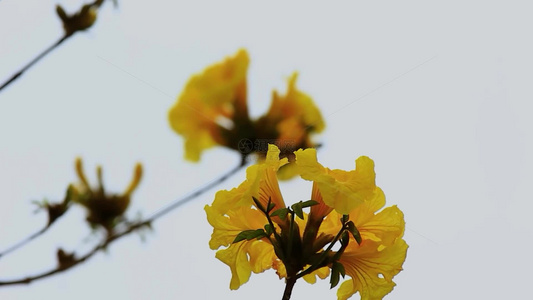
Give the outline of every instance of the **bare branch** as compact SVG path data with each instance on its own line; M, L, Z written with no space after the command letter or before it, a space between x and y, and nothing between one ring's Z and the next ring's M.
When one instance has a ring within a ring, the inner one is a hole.
M34 233L5 250L1 253L0 254L0 258L1 258L10 253L20 248L33 240L43 234L48 230L50 226L46 225L48 226L46 226L40 230Z
M67 32L57 41L54 44L47 48L39 54L26 65L14 74L5 82L0 86L0 91L1 91L16 80L35 64L44 57L59 46L68 39L73 36L77 32L81 30L76 30L72 32ZM97 0L93 2L85 5L84 7L97 9L103 4L104 0Z
M135 231L147 226L151 226L152 222L188 202L201 195L224 181L241 169L246 166L246 157L243 156L239 165L221 176L217 179L208 183L204 186L196 191L182 198L175 201L156 212L150 217L145 220L128 225L126 229L118 233L108 235L104 241L96 246L86 254L78 258L74 257L68 264L60 264L55 268L37 275L30 276L20 279L0 281L0 287L4 286L24 284L29 284L35 281L49 277L56 274L64 272L90 259L94 255L100 251L106 249L111 243Z

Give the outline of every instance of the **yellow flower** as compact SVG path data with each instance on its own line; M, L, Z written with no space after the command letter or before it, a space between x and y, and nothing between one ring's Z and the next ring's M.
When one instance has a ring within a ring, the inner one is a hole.
M403 213L397 206L393 206L382 209L385 204L385 195L379 187L375 196L360 205L349 214L349 219L352 220L359 231L363 240L370 240L381 243L384 245L390 245L398 238L402 237L404 231L405 225ZM331 212L327 217L320 228L321 233L334 234L338 231L337 227L341 225L340 219L342 215L336 212Z
M314 181L317 184L326 205L332 207L338 212L342 214L348 214L359 205L368 199L375 196L375 193L379 193L379 188L376 187L375 182L374 162L369 158L365 156L359 157L356 161L356 169L352 171L336 170L332 170L324 167L317 161L315 149L300 150L295 152L296 158L296 164L303 179Z
M213 205L205 205L208 221L214 228L209 244L211 249L215 250L222 246L229 248L217 251L216 257L231 267L232 275L230 289L236 289L248 280L251 272L259 273L271 267L276 258L273 247L267 237L259 240L246 241L236 244L231 244L239 233L245 230L263 228L265 221L264 215L254 207L253 197L257 199L263 206L267 206L269 200L277 208L284 208L285 206L276 177L277 170L286 163L286 159L279 160L279 150L274 146L270 145L270 150L264 163L251 166L247 170L247 179L240 186L229 191L224 190L217 192ZM286 222L278 218L272 218L282 227L286 227Z
M225 146L230 146L226 136L229 130L223 125L229 121L246 123L248 118L246 99L246 73L249 62L248 54L242 49L234 57L228 58L223 62L209 67L201 74L194 76L190 79L175 105L169 110L169 121L172 129L185 138L185 158L192 161L198 161L202 151L217 144ZM238 124L229 124L233 127Z
M260 212L249 207L241 207L230 211L225 215L221 215L212 207L206 206L205 209L208 216L208 221L214 228L210 242L210 246L213 250L217 249L221 246L229 246L228 248L217 251L216 257L230 267L232 275L230 286L232 290L239 288L243 284L248 281L252 271L258 273L270 268L275 259L275 255L272 246L267 239L255 240L232 244L233 241L238 234L243 231L252 228L263 228L263 217Z
M240 152L243 157L255 152L263 159L268 149L268 144L276 144L281 150L282 157L287 157L291 163L294 159L293 151L301 148L305 148L317 146L311 141L311 135L321 132L325 126L320 112L310 97L296 88L296 73L289 80L287 93L282 96L274 91L270 108L267 113L254 121L250 119L247 106L247 93L246 74L249 63L248 53L244 50L240 50L236 55L208 68L202 73L191 78L175 104L169 111L169 121L172 129L185 138L185 158L192 161L198 161L203 150L218 145L226 147ZM297 174L287 166L282 168L282 178L289 178Z
M275 131L277 136L283 140L293 144L293 149L306 148L312 147L314 144L310 141L308 133L310 132L317 133L321 132L325 127L320 111L314 104L310 97L296 88L296 83L297 75L295 72L289 79L287 92L284 96L280 96L277 91L274 91L270 108L266 114L257 120L258 127L264 130L259 134L261 138L269 138L269 130ZM261 134L266 135L265 137L261 137Z
M285 95L281 96L276 90L273 93L271 105L267 113L256 121L257 134L259 139L268 140L275 136L278 138L276 145L281 149L283 157L288 157L290 162L294 161L294 151L302 148L304 149L317 146L312 141L310 135L322 132L325 127L320 111L314 104L310 97L296 88L297 73L294 73L290 78L288 84L288 89ZM292 164L289 164L280 170L280 178L284 179L289 178L297 174Z
M402 270L402 265L405 259L408 246L402 238L405 227L404 215L396 205L382 209L385 204L385 197L380 188L375 196L359 206L350 213L349 219L353 221L361 236L362 242L359 246L352 237L349 245L339 260L351 278L342 283L337 293L339 299L347 299L359 291L362 300L368 300L381 299L392 290L395 285L391 278ZM333 211L322 224L319 232L334 234L341 224L340 219L341 215Z
M225 248L217 252L216 257L229 266L232 273L230 288L235 290L248 280L252 272L258 273L273 267L280 278L286 278L287 284L301 278L310 283L316 282L317 277L323 279L331 274L332 280L338 273L336 265L341 264L350 278L342 283L338 291L338 299L346 299L359 292L363 300L380 299L391 291L395 284L391 279L401 270L408 246L402 238L405 226L403 213L395 206L385 208L385 197L383 191L373 183L375 178L372 161L365 157L356 160L356 169L352 171L330 170L317 163L315 149L300 150L296 152L296 170L302 178L314 181L311 196L313 203L299 202L286 208L277 180L279 171L287 162L287 158L279 159L281 152L276 146L270 145L265 161L248 168L246 180L238 187L228 191L224 190L218 192L212 205L205 207L209 223L214 227L210 242L211 249ZM333 247L338 241L342 248L333 252ZM310 206L309 215L301 210ZM342 202L352 202L357 199L356 205ZM326 199L334 205L329 206Z
M402 265L405 259L408 246L403 239L399 239L394 243L387 247L381 248L380 244L370 240L362 242L360 246L355 243L351 243L347 250L346 250L338 261L345 267L346 274L352 278L342 283L337 292L338 299L342 300L350 298L354 293L359 292L361 296L361 300L372 300L381 299L386 295L391 292L395 284L391 279L402 270Z

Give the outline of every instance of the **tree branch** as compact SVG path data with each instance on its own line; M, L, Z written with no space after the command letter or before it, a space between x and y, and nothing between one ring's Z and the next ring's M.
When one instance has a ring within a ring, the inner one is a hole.
M20 70L10 77L5 83L0 86L0 91L2 90L13 82L21 76L25 72L41 59L49 53L60 45L70 37L73 35L64 35L64 36L60 38L60 39L37 56Z
M150 226L153 221L167 214L171 211L181 206L206 192L224 181L241 169L246 166L246 156L242 156L240 164L217 179L211 182L194 192L182 198L177 200L156 212L150 217L142 221L136 222L130 225L123 231L110 235L101 243L96 246L89 252L83 256L74 259L67 264L58 266L55 268L39 274L19 279L3 281L0 281L0 287L10 285L29 284L35 281L49 277L56 274L64 272L86 261L101 250L106 249L111 243L145 226Z
M65 33L61 38L38 55L26 65L21 69L13 75L5 82L0 86L0 91L1 91L16 80L35 64L49 53L55 49L68 39L74 35L78 31L71 33ZM98 8L103 4L104 0L96 0L90 3L86 5L93 7Z
M183 205L204 193L211 188L216 186L224 181L241 169L246 165L246 156L243 155L241 158L241 161L239 165L235 167L225 174L217 179L207 184L200 189L170 204L154 213L151 217L146 220L150 222L162 216L179 207Z
M48 224L47 226L46 226L40 230L34 233L5 250L1 253L0 254L0 258L1 258L10 253L18 249L41 235L47 231L50 227Z

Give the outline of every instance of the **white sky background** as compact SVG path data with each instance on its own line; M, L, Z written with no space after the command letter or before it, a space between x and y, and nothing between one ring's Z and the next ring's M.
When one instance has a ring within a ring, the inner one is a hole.
M47 221L44 213L34 215L30 200L61 200L68 183L75 181L73 158L82 155L89 178L95 181L95 166L102 163L108 190L122 191L129 182L135 161L144 163L145 175L129 212L132 217L139 211L146 215L215 178L238 163L238 154L222 149L206 151L199 165L183 161L182 139L170 130L165 116L190 76L244 47L250 52L249 106L254 117L263 113L269 106L272 88L285 92L287 76L299 71L298 87L312 96L322 111L328 128L318 139L325 145L319 152L319 161L331 168L352 169L357 156L368 155L376 161L377 183L386 192L388 205L396 204L404 211L407 224L405 238L410 246L404 269L395 279L398 287L385 299L524 299L528 297L532 270L533 228L531 196L533 139L531 114L533 54L531 8L526 1L345 1L320 5L307 1L193 1L120 1L118 10L106 3L94 28L73 37L0 94L0 250L40 228ZM208 245L211 230L202 207L212 201L215 190L234 187L244 180L244 170L220 186L156 222L144 244L136 234L115 243L108 250L73 270L26 286L0 288L0 299L225 299L280 299L284 286L272 270L255 276L237 291L229 291L230 269L215 258ZM61 36L61 27L54 10L55 1L0 1L0 82ZM54 266L57 246L70 250L91 246L81 241L90 233L83 222L85 212L75 209L56 224L45 236L14 254L0 259L0 280L35 274ZM336 299L326 280L312 286L298 281L291 299ZM287 202L309 198L310 186L294 180L281 186ZM62 1L69 13L80 6L79 1Z

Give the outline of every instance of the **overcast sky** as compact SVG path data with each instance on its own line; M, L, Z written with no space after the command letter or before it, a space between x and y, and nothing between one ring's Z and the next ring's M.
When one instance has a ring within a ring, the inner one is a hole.
M397 286L387 299L527 299L531 280L533 237L531 184L533 165L532 105L533 57L531 6L524 1L340 1L324 4L312 1L193 1L130 1L120 1L118 10L105 4L94 27L71 38L0 94L0 250L38 229L47 221L44 213L35 214L31 200L61 200L68 184L76 180L73 167L75 157L82 156L91 181L95 181L95 165L102 164L108 190L123 191L130 180L134 164L142 161L146 172L128 215L148 214L224 173L239 162L238 154L222 149L207 150L198 165L183 161L183 140L169 129L166 115L190 76L242 48L248 49L251 59L248 77L249 106L254 117L262 114L269 106L273 88L285 92L287 77L299 71L298 87L314 98L328 125L318 140L324 145L318 153L319 161L330 168L353 169L355 158L364 154L376 160L377 184L385 191L388 205L396 204L404 211L407 224L405 239L410 246L403 272L394 278ZM243 170L217 188L156 222L144 244L136 234L115 243L107 251L70 271L27 286L0 288L0 299L226 299L280 299L285 284L270 270L255 276L237 291L229 291L230 271L207 246L211 231L203 210L218 189L232 189L245 179ZM29 0L0 2L0 82L61 36L61 25L55 14L55 1ZM75 209L40 240L0 260L0 280L37 273L55 266L55 249L87 249L95 239L84 240L90 234L83 221L85 212ZM291 299L336 299L326 280L312 286L298 281ZM308 197L311 185L296 180L281 184L287 202ZM81 5L77 1L62 1L68 13Z

